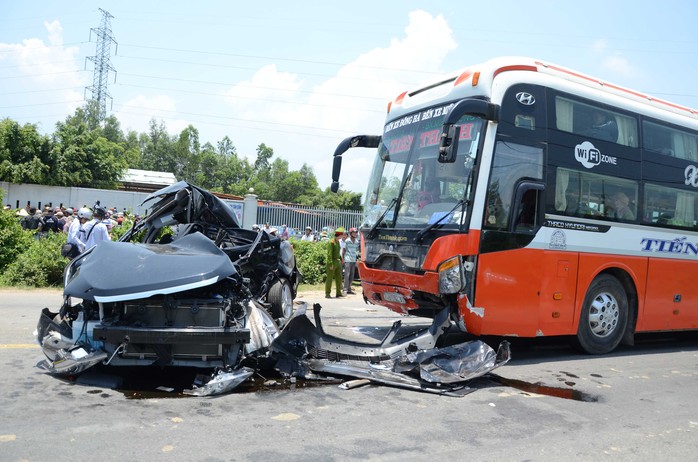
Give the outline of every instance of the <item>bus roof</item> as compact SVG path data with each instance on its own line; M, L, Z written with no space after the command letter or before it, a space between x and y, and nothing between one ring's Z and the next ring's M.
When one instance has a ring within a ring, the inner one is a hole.
M659 109L669 111L673 113L698 119L698 110L683 106L633 90L557 65L526 57L499 57L461 70L455 73L449 74L435 82L413 90L404 92L397 96L388 106L388 113L403 105L406 101L440 87L446 91L452 90L462 85L470 85L473 89L480 88L480 94L489 95L492 83L497 76L507 72L518 71L536 72L582 85L610 94L618 96Z

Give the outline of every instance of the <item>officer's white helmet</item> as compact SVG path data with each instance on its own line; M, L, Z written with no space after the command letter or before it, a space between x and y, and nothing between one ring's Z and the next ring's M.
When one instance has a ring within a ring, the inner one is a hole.
M92 211L88 208L80 208L78 212L78 217L80 218L84 218L88 220L92 220Z

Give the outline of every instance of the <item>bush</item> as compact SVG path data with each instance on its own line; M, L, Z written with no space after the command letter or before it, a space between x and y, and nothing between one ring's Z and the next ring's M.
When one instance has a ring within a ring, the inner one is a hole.
M114 226L111 231L111 237L112 241L118 241L120 237L133 227L133 221L125 218L120 226Z
M128 231L134 226L134 222L130 219L125 219L120 226L114 226L111 231L111 241L117 241ZM159 234L155 238L154 242L155 242L167 235L173 236L175 233L173 227L167 226L160 229ZM135 242L133 243L141 242L144 237L147 230L144 228L137 232L135 235L131 236L130 242Z
M298 267L303 275L303 283L308 284L317 284L324 283L326 275L326 264L327 248L328 242L312 242L296 240L295 239L290 241L292 244Z
M35 239L29 232L21 231L29 236L29 244L25 251L16 256L15 260L9 264L0 278L1 284L39 287L58 286L62 285L63 279L63 271L69 260L60 254L61 246L67 242L67 235L63 233L51 233L42 239Z
M12 211L3 211L0 211L0 274L22 253L29 247L33 240L32 234L22 229L17 218Z

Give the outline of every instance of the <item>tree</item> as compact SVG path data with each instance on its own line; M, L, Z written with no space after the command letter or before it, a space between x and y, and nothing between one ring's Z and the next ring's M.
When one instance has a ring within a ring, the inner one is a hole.
M103 128L101 129L101 133L103 137L112 142L117 143L121 143L125 142L125 138L123 133L120 127L120 123L115 115L111 115L105 119Z
M67 117L65 122L58 122L53 137L53 146L51 152L54 163L50 180L44 184L111 189L115 188L127 167L123 154L124 148L118 144L104 138L98 125L90 130L90 126L93 122L84 108L78 108L73 116Z
M329 187L323 192L318 188L314 194L303 196L300 201L304 205L309 205L315 207L331 208L353 210L362 210L362 194L345 191L340 188L337 193L332 193Z
M47 136L39 134L36 125L28 124L21 126L15 121L7 118L0 121L0 180L16 183L48 184L49 177L52 161L50 153L50 141Z
M222 155L229 156L237 156L237 151L231 139L226 135L222 140L217 143L217 152Z
M199 166L194 183L203 188L213 190L222 190L221 178L219 174L219 161L221 157L210 143L206 143L203 147L198 157L198 166Z
M255 161L254 166L255 173L259 174L261 172L269 171L271 167L270 166L270 159L274 156L274 152L272 148L268 147L262 142L257 148L256 153L257 153L257 157Z
M222 155L219 161L219 168L220 182L223 192L243 196L248 193L249 189L253 184L252 180L253 172L253 167L247 159L239 159L237 155Z
M173 172L177 178L185 181L194 182L197 175L200 150L199 137L198 130L191 124L181 132L174 146L174 162L175 168Z
M257 195L264 198L272 199L273 195L273 189L271 181L271 169L270 160L274 154L273 149L262 143L256 149L257 156L253 168L253 175L250 181L251 186L253 187ZM277 200L275 197L273 200Z
M215 174L217 179L216 181L222 192L232 194L243 195L247 193L249 186L248 184L252 175L252 167L246 159L240 160L237 154L237 150L232 141L228 136L226 136L217 143L218 164L218 168Z
M166 130L165 123L161 121L159 125L154 119L151 119L148 133L145 138L141 134L140 141L142 152L142 159L141 168L147 170L164 171L174 173L175 167L172 154L173 150L172 141Z
M129 168L142 169L142 150L143 142L148 137L144 134L142 139L136 131L130 130L126 136L124 141L120 143L124 149L124 159L128 167Z

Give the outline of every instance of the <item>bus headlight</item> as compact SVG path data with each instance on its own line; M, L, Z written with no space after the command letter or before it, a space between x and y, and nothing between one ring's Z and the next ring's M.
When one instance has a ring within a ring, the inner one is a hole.
M439 277L439 291L443 294L454 294L459 292L465 287L465 277L461 256L456 256L441 263L437 269Z

